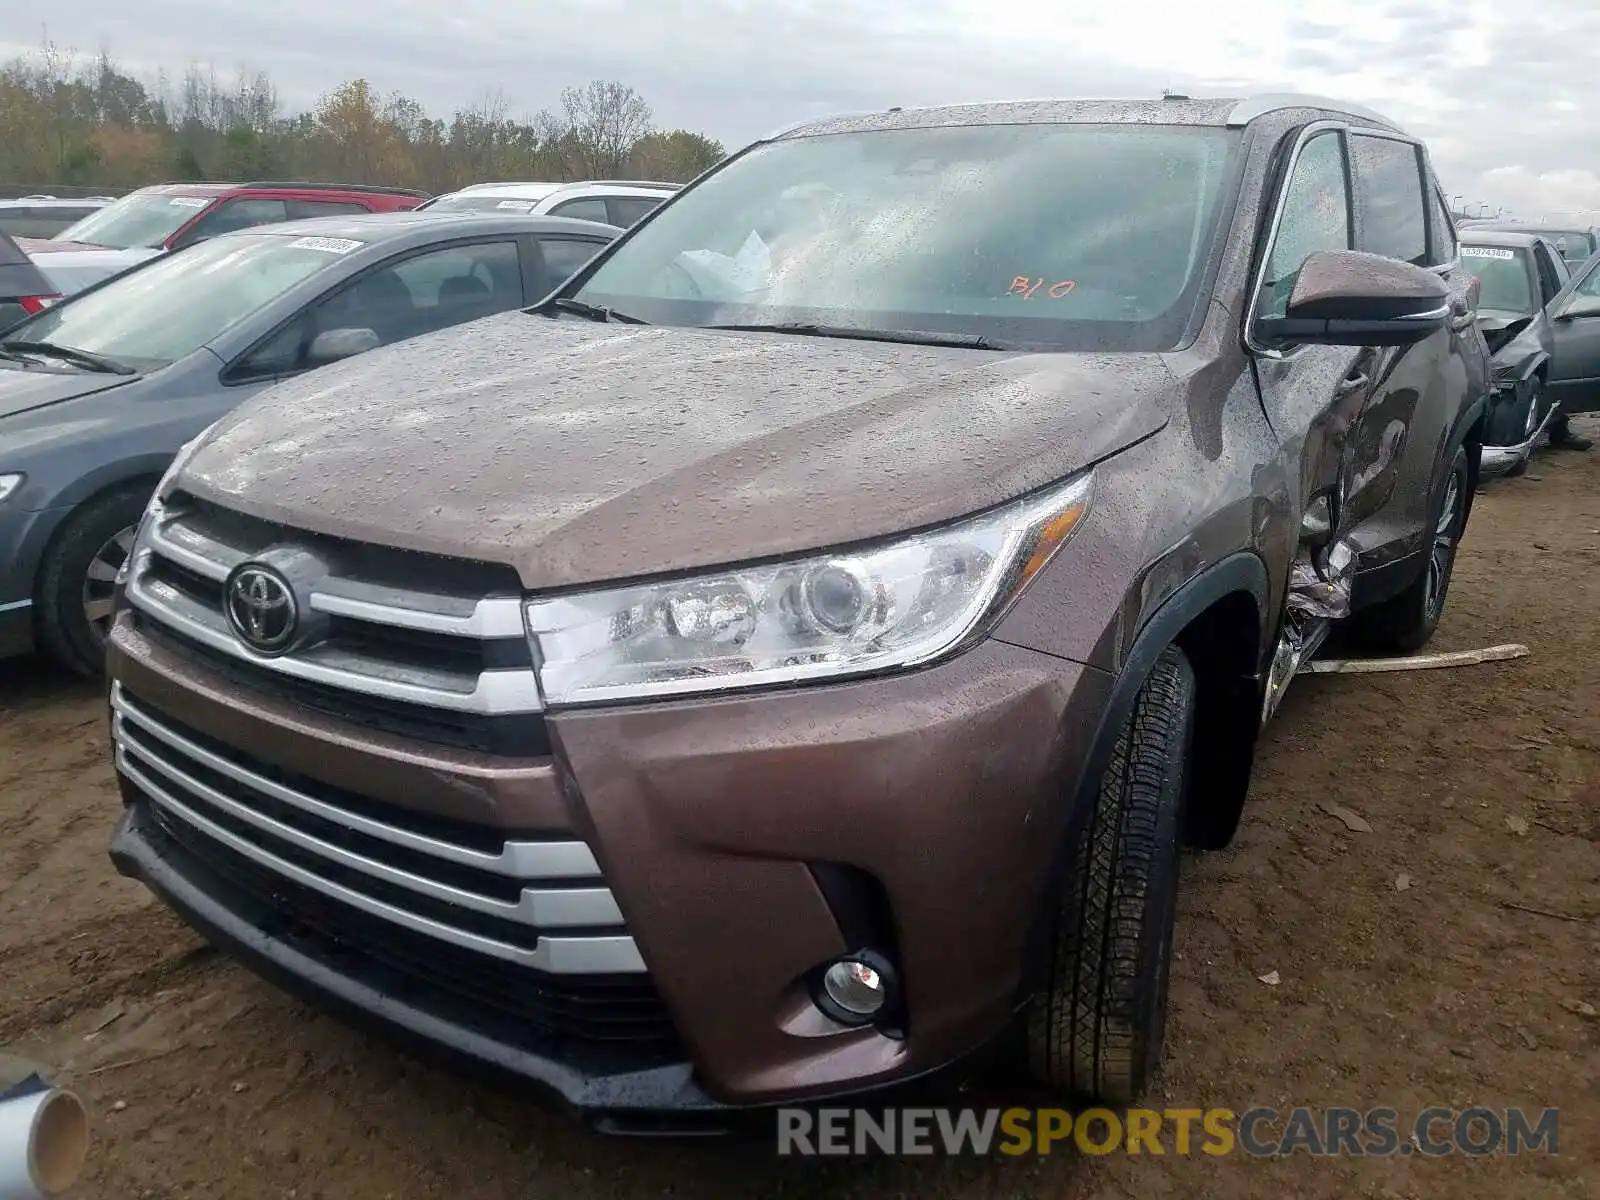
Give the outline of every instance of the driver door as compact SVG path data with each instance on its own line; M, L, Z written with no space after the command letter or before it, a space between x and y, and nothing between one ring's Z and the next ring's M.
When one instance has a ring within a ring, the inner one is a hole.
M1600 255L1595 255L1582 267L1550 305L1554 351L1548 384L1552 395L1570 414L1600 411Z

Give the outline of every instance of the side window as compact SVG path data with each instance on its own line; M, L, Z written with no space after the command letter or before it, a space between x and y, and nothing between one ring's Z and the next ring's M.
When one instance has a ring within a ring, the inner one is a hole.
M288 219L293 220L325 216L365 214L369 211L365 206L353 202L339 201L321 201L291 200L287 202Z
M312 367L309 352L318 335L333 330L366 330L376 336L376 345L388 344L524 305L520 258L515 242L503 241L446 247L387 264L320 299L239 362L227 375L234 382L292 373Z
M1429 265L1445 265L1454 260L1457 252L1454 224L1438 188L1430 188Z
M568 201L554 207L549 215L560 216L603 223L610 223L605 199L598 197L587 197Z
M224 201L205 214L194 227L185 234L183 241L185 245L222 234L261 225L281 222L287 220L287 210L284 200L257 198L241 198Z
M566 238L546 237L538 240L550 280L551 291L572 276L603 248L604 243Z
M1282 317L1304 261L1313 251L1350 249L1351 237L1344 154L1339 133L1332 131L1316 135L1304 144L1286 189L1282 217L1269 257L1259 316Z
M384 345L522 305L523 301L520 261L515 242L503 241L448 247L420 254L370 273L314 305L316 332L339 328L371 329Z
M1429 259L1425 227L1421 169L1418 148L1414 143L1352 133L1351 140L1352 171L1356 192L1357 249L1425 266Z
M659 199L651 198L615 196L609 199L610 214L609 223L621 228L630 228L661 203Z
M1574 290L1574 295L1592 298L1600 299L1600 268L1591 271Z

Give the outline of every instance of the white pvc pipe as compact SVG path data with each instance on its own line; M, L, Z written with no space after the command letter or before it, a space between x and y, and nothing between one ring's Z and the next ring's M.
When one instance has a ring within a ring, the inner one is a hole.
M47 1089L0 1102L0 1200L45 1200L62 1195L76 1183L87 1153L88 1123L84 1107L74 1093L60 1089Z

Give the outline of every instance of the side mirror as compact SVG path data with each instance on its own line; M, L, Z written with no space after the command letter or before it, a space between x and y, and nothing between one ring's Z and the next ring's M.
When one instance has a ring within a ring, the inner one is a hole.
M1584 295L1574 295L1567 299L1559 312L1555 314L1555 319L1563 322L1583 318L1600 316L1600 297Z
M312 366L323 365L358 355L378 347L381 343L374 330L364 328L339 328L324 331L318 334L312 343L307 354L308 361Z
M1408 263L1364 252L1340 250L1312 252L1302 264L1284 316L1257 320L1257 334L1264 341L1343 346L1397 346L1413 344L1445 328L1451 317L1450 286L1440 275Z

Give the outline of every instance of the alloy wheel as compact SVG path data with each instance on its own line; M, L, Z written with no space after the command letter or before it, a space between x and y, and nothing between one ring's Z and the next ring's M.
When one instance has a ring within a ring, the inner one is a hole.
M1463 493L1458 472L1451 472L1441 510L1433 536L1426 573L1424 602L1430 620L1438 614L1451 570L1459 526Z
M109 539L97 550L86 571L82 591L82 604L85 621L91 635L97 644L103 644L107 636L111 617L116 576L131 551L136 532L136 526L128 526Z

